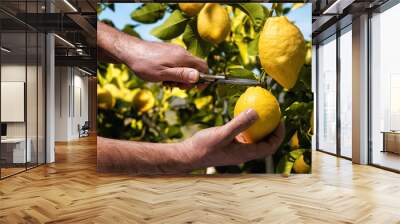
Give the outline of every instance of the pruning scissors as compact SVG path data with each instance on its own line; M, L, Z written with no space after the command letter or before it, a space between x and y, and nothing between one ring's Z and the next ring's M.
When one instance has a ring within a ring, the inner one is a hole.
M260 85L261 83L259 81L250 79L236 78L228 78L227 76L223 74L213 75L208 74L200 73L200 78L198 82L199 83L209 83L224 84L243 85L253 86L254 85Z

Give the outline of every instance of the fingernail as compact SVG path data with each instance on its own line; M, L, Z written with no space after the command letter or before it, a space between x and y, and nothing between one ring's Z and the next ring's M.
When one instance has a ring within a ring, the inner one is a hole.
M250 108L251 109L247 109L245 112L245 113L249 118L250 119L253 121L256 121L259 117L257 113L254 109Z
M188 78L190 83L196 83L198 81L199 77L198 71L193 69L193 70L189 72L189 76Z

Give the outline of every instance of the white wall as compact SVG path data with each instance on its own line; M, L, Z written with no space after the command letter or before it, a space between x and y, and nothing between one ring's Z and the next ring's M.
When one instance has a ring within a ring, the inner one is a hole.
M5 64L1 66L1 81L12 81L25 82L26 69L25 65L11 64ZM25 137L25 122L10 122L12 123L7 123L7 136L10 137ZM34 68L32 66L28 66L28 72ZM29 93L28 91L27 96L33 96L34 93ZM7 108L1 108L1 110L7 110ZM27 120L31 120L29 116ZM36 89L35 92L36 94Z
M25 82L25 75L26 73L25 68L26 70L25 65L20 65L16 64L12 65L11 64L7 65L2 65L1 68L1 81L18 81ZM7 123L7 136L10 137L25 137L25 123L23 122L18 122L16 123ZM5 110L8 108L1 108L1 110Z
M56 67L56 75L55 108L55 141L70 141L79 137L78 129L78 125L83 125L88 119L88 78L84 76L84 74L75 68L67 67Z
M68 122L69 112L69 103L68 105L69 97L68 95L69 91L69 87L70 79L68 71L69 71L67 67L56 67L55 70L55 141L68 141L69 126Z
M35 162L38 157L40 163L44 163L44 153L45 148L44 135L45 134L44 127L45 123L44 116L44 79L43 81L44 76L41 65L38 67L29 65L26 67L24 63L23 65L14 63L15 64L3 64L1 67L1 71L2 81L16 82L22 82L26 83L26 109L24 105L21 112L24 113L26 112L27 120L23 122L7 122L7 138L25 138L25 134L29 140L32 153L32 161ZM11 109L3 106L2 111L11 110ZM2 98L7 96L2 95ZM27 82L25 79L27 76Z

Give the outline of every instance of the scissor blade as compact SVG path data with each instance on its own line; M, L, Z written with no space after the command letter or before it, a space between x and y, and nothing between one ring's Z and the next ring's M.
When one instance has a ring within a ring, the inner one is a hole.
M246 85L250 86L255 85L260 85L260 83L258 81L249 79L242 79L237 78L233 79L219 79L214 82L217 84L225 84L242 85Z
M208 74L200 73L200 79L210 81L214 81L220 79L225 79L225 76L223 75L212 75Z

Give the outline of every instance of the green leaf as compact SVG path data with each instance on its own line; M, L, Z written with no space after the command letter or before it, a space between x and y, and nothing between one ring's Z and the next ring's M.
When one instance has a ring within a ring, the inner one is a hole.
M183 40L186 46L187 46L187 50L193 55L203 58L207 57L211 48L211 44L210 44L202 39L199 35L197 31L197 27L196 22L197 21L193 20L189 23L188 23L183 34Z
M307 102L301 102L295 101L297 102L294 102L289 106L285 109L284 113L292 118L295 116L299 117L303 117L304 116L308 117L309 112L311 111L313 107L313 103L311 102L305 103Z
M165 40L169 40L179 36L180 35L184 32L186 25L189 20L188 18L184 17L182 13L178 10L175 10L170 16L163 24L159 26L154 28L151 32L152 35L155 36L160 39Z
M273 3L272 8L275 12L276 17L277 16L281 16L283 12L283 4L281 3Z
M262 5L258 3L237 3L231 5L239 8L249 16L255 27L255 31L259 31L263 25L264 20L265 22L266 16L264 13L264 9Z
M108 19L104 19L100 21L112 27L116 27L115 26L112 20Z
M168 136L166 137L173 138L178 138L182 137L182 133L179 125L172 125L174 126L168 126L165 130L165 134Z
M237 99L234 97L238 97L245 91L246 87L247 86L241 86L226 84L222 85L217 85L216 90L219 97L228 97L232 99Z
M263 4L264 15L267 17L264 19L268 19L267 18L272 16L273 14L273 10L271 10L265 6Z
M224 121L222 115L218 114L216 117L215 122L215 126L220 126L224 124Z
M139 32L138 34L135 30L135 26L136 27L138 26L136 25L127 24L122 30L124 32L128 34L136 37L141 38Z
M244 68L243 66L239 65L230 65L227 69L227 74L229 77L242 78L252 79L256 79L256 75L251 71Z
M115 4L113 3L106 3L106 7L113 11L114 13L115 11Z
M289 153L290 161L294 161L298 159L305 151L305 149L296 149L298 150L294 150L290 152Z
M283 9L283 15L287 15L291 10L291 8L290 7L286 7L284 8Z
M293 3L291 7L292 10L295 10L300 8L306 5L306 3Z
M287 164L288 166L292 165L291 166L290 169L291 170L293 166L293 162L292 164L288 164L287 163L288 161L288 154L285 154L279 161L277 166L276 167L276 173L283 173L284 171L288 169L290 168L288 167L287 169L286 168Z
M276 168L276 172L278 173L282 173L285 176L289 176L293 167L294 163L305 151L305 149L299 149L291 151L287 154L284 155L280 160Z
M311 89L312 80L311 71L311 66L303 66L300 72L300 75L299 80L304 83L305 86L309 89Z
M251 40L248 44L248 54L251 56L256 56L258 55L258 51L259 39L260 34L258 33L255 38L256 39Z
M154 23L163 17L165 13L166 8L164 4L158 3L145 3L140 7L135 10L131 13L131 18L136 21L147 24Z

